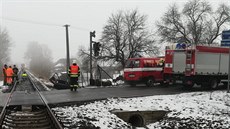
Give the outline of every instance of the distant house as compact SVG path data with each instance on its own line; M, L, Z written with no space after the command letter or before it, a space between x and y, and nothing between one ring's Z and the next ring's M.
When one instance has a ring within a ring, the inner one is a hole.
M58 59L60 60L56 61L54 65L55 65L54 68L54 72L58 73L62 72L66 72L66 66L67 68L66 63L66 59L65 58L61 58L63 59ZM75 58L71 58L70 61L70 65L71 65L73 60L77 60L77 64L80 65L81 64L80 61L79 61Z

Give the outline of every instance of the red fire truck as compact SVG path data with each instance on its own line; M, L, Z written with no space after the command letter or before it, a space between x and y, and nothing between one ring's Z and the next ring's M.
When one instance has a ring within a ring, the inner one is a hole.
M134 86L138 83L144 83L148 86L153 86L155 82L162 83L163 83L164 79L163 78L163 74L164 58L160 58L156 57L158 58L129 58L127 62L124 71L124 81L132 86Z
M181 81L183 85L187 87L191 87L195 84L210 88L215 89L221 81L222 80L224 80L228 78L228 69L229 53L229 49L227 48L222 47L200 46L195 46L191 47L191 46L184 49L176 49L170 50L172 49L166 49L165 58L165 66L164 68L165 80L169 80L169 79L173 78L174 82L179 81Z

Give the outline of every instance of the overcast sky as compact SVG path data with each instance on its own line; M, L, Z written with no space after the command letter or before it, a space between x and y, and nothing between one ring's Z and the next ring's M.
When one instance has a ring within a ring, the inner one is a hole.
M109 16L113 13L115 13L119 10L130 10L137 9L143 14L148 15L148 25L150 28L154 28L155 21L160 19L170 4L175 2L182 6L187 0L0 0L0 22L2 27L7 29L11 38L13 44L11 52L12 63L23 63L24 59L24 54L27 48L27 44L33 41L37 42L41 44L47 44L52 51L52 56L55 61L61 58L66 58L66 48L65 29L62 25L69 24L70 26L69 30L70 52L70 57L76 57L77 50L82 44L86 49L89 45L89 32L95 30L96 32L96 38L93 40L97 41L100 37L100 34L104 25L105 25ZM230 0L209 0L212 6L217 6L219 3L224 2L230 5Z

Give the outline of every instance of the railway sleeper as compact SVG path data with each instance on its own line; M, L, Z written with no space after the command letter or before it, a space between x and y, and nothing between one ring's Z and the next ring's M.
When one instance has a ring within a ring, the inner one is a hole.
M23 121L31 120L36 121L43 120L44 119L48 119L48 117L47 116L35 117L30 117L16 116L18 117L12 116L6 116L6 119L8 119L16 121L18 120Z
M48 119L36 120L31 120L25 119L27 120L24 119L18 120L6 119L5 121L9 123L18 124L24 124L37 123L46 123L50 121Z
M37 111L32 111L33 114L38 114L45 113L47 111L45 110L39 110ZM19 113L23 113L28 112L26 113L31 113L31 111L10 111L13 113L17 113L15 112Z
M6 118L15 120L20 119L30 120L31 119L36 120L45 119L48 117L46 116L39 116L41 117L35 116L36 117L30 116L6 116Z
M19 128L9 128L12 129L54 129L54 127L39 127L27 128L21 127L23 128L17 127ZM8 128L2 128L5 129L10 129Z
M2 129L30 129L32 128L31 127L25 128L27 127L16 127L18 128L5 127L3 125ZM50 126L48 127L41 127L43 128L39 127L34 127L31 129L50 129L54 129L54 127Z
M44 123L38 123L34 124L36 123L22 124L18 124L5 122L4 121L3 126L13 128L31 128L31 129L40 127L41 128L46 127L50 127L50 122Z
M2 127L6 129L10 128L15 129L23 129L30 128L37 129L35 128L42 129L50 129L55 128L52 125L51 119L46 115L48 115L46 111L45 110L39 111L30 112L28 111L14 111L8 112L8 115L6 115L5 120L3 123Z
M43 115L43 116L47 113L43 111L44 112L32 112L24 111L26 112L19 111L17 112L12 112L8 115L17 116L38 116L38 117Z

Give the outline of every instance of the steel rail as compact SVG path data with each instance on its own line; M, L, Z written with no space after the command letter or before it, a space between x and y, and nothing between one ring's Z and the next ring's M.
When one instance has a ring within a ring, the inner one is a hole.
M30 79L29 79L31 83L34 87L38 93L39 96L47 108L47 111L49 115L50 115L53 122L53 124L55 124L56 129L63 129L62 125L61 125L52 111L48 104L47 100L45 98L40 92L36 85L32 80L32 78L36 79L35 78L31 73L27 71L27 75L28 74Z
M10 93L9 92L9 96L8 96L5 104L4 105L0 115L0 123L1 125L4 119L5 113L6 115L6 109L8 105L9 107L9 103L12 97L14 91L16 87L16 84L19 82L17 81L16 81L13 86ZM20 72L19 71L19 73L20 73Z

